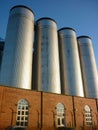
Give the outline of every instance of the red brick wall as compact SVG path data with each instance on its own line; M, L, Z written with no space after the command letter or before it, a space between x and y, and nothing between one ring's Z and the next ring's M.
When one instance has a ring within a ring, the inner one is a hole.
M65 107L65 112L66 122L64 122L68 125L66 126L71 125L72 125L72 115L71 117L73 107L72 104L72 98L71 96L59 95L57 94L43 93L43 119L42 117L43 121L43 126L46 127L53 127L54 125L56 110L56 108L55 110L57 104L59 103L63 103L63 104Z
M87 105L91 108L92 112L92 114L93 118L92 116L93 122L93 126L96 126L97 124L96 116L97 112L96 105L96 100L94 99L84 98L78 97L74 97L74 104L75 108L76 112L75 110L76 120L77 130L81 127L84 126L85 126L85 117L82 115L84 115L83 112L84 114L83 108L84 110L85 105Z
M50 129L54 129L56 110L56 105L59 103L63 103L63 104L65 107L65 121L66 127L75 127L75 120L76 122L76 129L74 130L82 130L83 125L85 126L83 122L83 110L85 105L89 105L90 106L92 110L93 120L93 127L98 126L98 113L96 103L98 106L98 100L86 98L76 97L54 94L42 92L33 91L27 90L1 86L0 89L0 129L3 128L5 128L12 125L15 126L16 124L17 105L17 104L20 99L24 99L28 100L30 106L29 109L29 119L28 130L34 129L34 130L38 128L36 127L40 127L43 129L41 130L47 129L45 130L52 128ZM85 127L85 130L87 130L91 128ZM74 115L75 113L75 117L74 119Z
M31 127L37 127L38 123L38 113L40 113L40 92L26 90L13 88L14 89L7 87L0 87L0 98L1 98L0 102L1 106L0 104L1 107L0 108L1 112L0 110L0 128L7 127L12 125L16 125L16 116L17 108L17 104L20 99L24 99L28 100L29 104L30 104L29 111L29 124L27 124Z

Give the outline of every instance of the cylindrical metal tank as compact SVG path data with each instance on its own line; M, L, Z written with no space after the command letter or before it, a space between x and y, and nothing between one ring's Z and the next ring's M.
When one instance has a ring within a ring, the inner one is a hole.
M20 88L31 89L31 83L32 65L32 54L33 42L34 36L33 38L34 32L34 14L32 11L32 10L25 6L19 5L17 6L15 6L10 10L10 14L8 22L7 31L5 41L4 53L2 61L1 71L0 78L0 84L3 85L11 86Z
M96 63L95 59L94 52L92 44L92 41L90 37L86 36L81 36L77 38L78 40L79 49L80 57L82 72L83 81L85 94L86 97L94 98L98 98L98 76Z
M58 44L57 27L56 23L53 19L45 17L36 21L35 37L34 50L34 62L35 66L34 68L35 72L33 78L34 76L34 86L38 87L36 88L34 88L40 91L50 92L55 93L61 93L60 84L60 78L59 61Z
M62 28L58 31L59 43L60 60L61 79L61 89L63 94L79 96L83 97L84 95L84 93L82 79L80 65L79 55L77 42L75 30L71 28L67 27L66 28Z

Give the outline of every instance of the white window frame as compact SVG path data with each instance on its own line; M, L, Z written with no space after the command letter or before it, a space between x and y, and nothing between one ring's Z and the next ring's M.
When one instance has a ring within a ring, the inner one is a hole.
M85 122L86 126L92 126L92 115L90 107L87 105L86 104L84 108L85 114Z
M63 104L62 103L58 103L56 106L56 127L65 127L65 108Z
M26 99L23 99L19 100L17 108L17 113L16 122L16 126L19 127L24 128L28 126L28 120L29 108L29 104L27 100Z

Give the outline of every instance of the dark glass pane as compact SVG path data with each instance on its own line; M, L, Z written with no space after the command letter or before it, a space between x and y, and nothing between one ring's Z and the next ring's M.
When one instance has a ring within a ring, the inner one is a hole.
M20 117L17 117L17 120L20 120Z
M24 126L24 122L21 122L21 126Z
M28 106L26 106L26 110L28 110Z
M18 115L20 115L20 111L18 111Z
M24 110L24 106L22 106L22 110Z
M24 111L22 111L22 115L24 115Z
M25 122L25 126L28 126L28 122Z
M62 124L65 125L65 120L66 119L62 118Z
M19 126L19 122L16 122L16 125Z
M26 111L26 115L28 115L28 111Z
M26 122L28 119L28 117L25 117Z
M18 109L21 109L21 106L19 104Z
M58 125L60 125L60 118L58 118Z
M24 117L22 117L21 120L24 120Z

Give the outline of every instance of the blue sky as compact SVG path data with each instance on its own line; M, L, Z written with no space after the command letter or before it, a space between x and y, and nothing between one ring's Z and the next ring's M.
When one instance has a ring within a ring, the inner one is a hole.
M4 39L5 38L6 30L9 14L10 9L14 6L17 5L25 5L32 9L35 15L35 20L36 20L42 17L50 17L54 19L57 23L58 29L62 28L63 27L71 27L75 29L76 31L77 36L86 35L90 36L92 39L95 56L97 65L98 68L98 0L1 0L0 3L0 37Z

